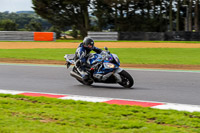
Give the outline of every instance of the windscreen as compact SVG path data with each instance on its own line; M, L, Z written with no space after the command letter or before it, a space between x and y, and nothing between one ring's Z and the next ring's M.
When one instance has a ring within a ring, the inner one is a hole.
M113 60L112 56L105 51L103 51L102 50L101 55L104 60L111 61Z

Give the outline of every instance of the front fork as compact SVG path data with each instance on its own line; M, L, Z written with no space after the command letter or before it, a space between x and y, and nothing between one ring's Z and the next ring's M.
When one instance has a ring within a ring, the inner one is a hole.
M118 83L122 82L122 79L119 73L124 70L122 68L118 68L114 71L113 75L115 76L116 80L117 84Z

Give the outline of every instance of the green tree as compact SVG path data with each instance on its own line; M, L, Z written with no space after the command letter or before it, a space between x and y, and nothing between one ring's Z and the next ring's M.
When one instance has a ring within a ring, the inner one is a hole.
M89 23L89 17L88 8L90 1L91 0L32 0L32 2L34 6L33 8L37 14L46 19L51 23L56 26L59 27L64 28L68 26L76 25L77 29L80 30L80 34L84 37L87 36L87 32L90 28Z
M193 30L192 26L193 28L192 18L193 20L192 14L193 6L192 8L193 4L193 0L190 0L189 3L189 31L192 31Z
M97 22L97 26L96 30L98 31L102 31L102 29L106 28L110 23L111 25L112 18L113 20L112 14L111 16L113 10L112 9L109 2L105 0L93 0L92 5L93 3L94 8L93 15L97 17L98 21Z
M72 28L72 32L69 34L76 39L78 36L78 32L75 25L73 25Z
M195 9L195 31L198 32L199 30L199 0L196 0Z
M171 22L173 22L172 9L173 8L172 3L173 0L170 0L169 13L170 11L169 17L170 31L173 31L173 23Z
M49 29L49 32L55 32L56 33L56 37L58 40L61 36L61 29L59 27L53 26Z
M180 27L179 28L180 23L179 25L180 19L180 0L177 0L177 4L176 8L177 6L176 19L176 31L179 31Z
M42 25L38 22L33 20L28 23L30 24L25 25L25 29L27 29L29 31L42 31Z
M101 31L104 29L112 28L116 31L130 31L163 32L168 30L173 31L174 27L174 22L176 22L176 31L184 30L184 22L186 10L184 10L182 5L187 5L187 7L190 11L190 29L194 26L198 28L199 23L198 12L199 0L32 0L34 7L35 12L43 18L49 21L53 25L62 29L68 28L74 25L83 37L87 36L87 31L92 29L94 30ZM197 5L194 12L192 5ZM89 17L91 14L94 21L90 21L91 17ZM13 13L11 17L16 17ZM191 20L195 20L193 24ZM195 16L191 14L195 14ZM92 24L89 22L93 22Z
M7 19L5 20L1 20L0 23L0 30L3 31L16 31L17 30L17 26L18 26L14 21Z
M25 25L29 24L30 21L33 20L38 22L41 23L43 31L44 30L48 30L52 25L45 20L38 16L36 13L32 12L28 13L24 12L20 13L22 12L16 13L3 12L1 13L0 11L0 20L8 19L13 21L14 22L18 25L18 30L25 30Z

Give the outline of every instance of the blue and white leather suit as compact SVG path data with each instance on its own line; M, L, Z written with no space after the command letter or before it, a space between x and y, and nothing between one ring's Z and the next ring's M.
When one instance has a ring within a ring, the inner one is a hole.
M92 51L94 51L99 54L100 52L101 54L102 50L94 46L93 47L92 49L88 49L88 48L83 46L83 42L82 44L81 42L77 49L75 54L76 56L75 57L76 59L74 60L80 59L80 70L81 68L84 72L85 70L86 65L87 67L87 62L88 54Z

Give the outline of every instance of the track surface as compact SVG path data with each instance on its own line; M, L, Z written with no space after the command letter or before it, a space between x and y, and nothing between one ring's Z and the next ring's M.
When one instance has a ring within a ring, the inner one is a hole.
M96 83L91 86L86 86L82 85L69 75L69 70L62 66L48 66L20 65L0 64L0 89L15 90L51 93L68 94L90 96L107 97L128 99L141 100L154 101L176 103L199 105L200 97L199 98L200 90L200 81L199 83L200 76L200 72L176 71L166 71L144 70L126 70L135 78L135 86L131 89L126 89L116 84L96 84Z

